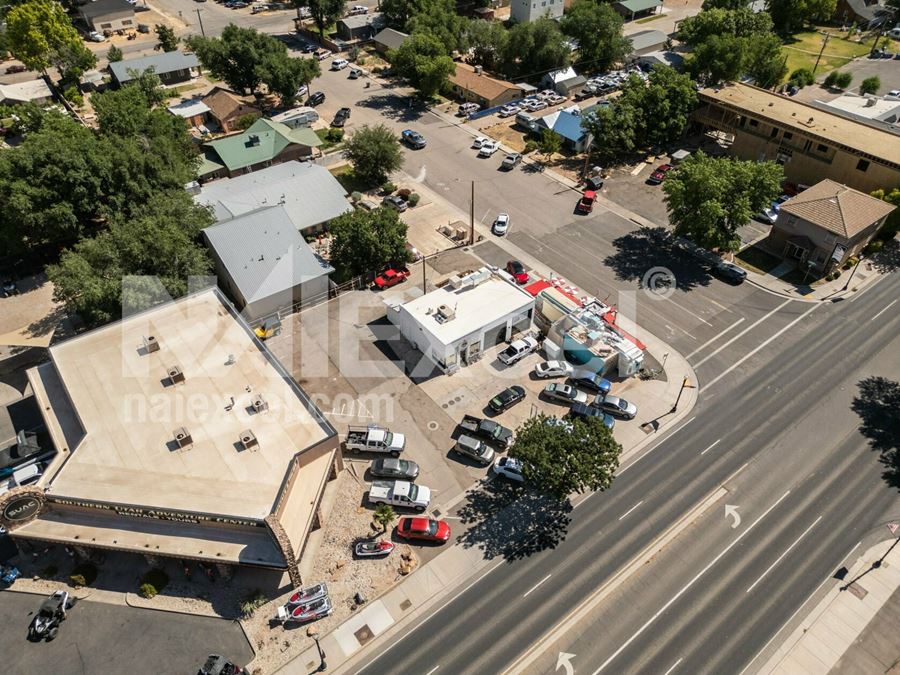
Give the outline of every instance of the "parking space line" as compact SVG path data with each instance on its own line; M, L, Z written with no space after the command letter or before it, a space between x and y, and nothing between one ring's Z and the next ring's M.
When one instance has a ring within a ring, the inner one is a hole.
M737 335L701 360L694 365L694 369L698 367L750 331L757 326L761 324L788 304L794 301L792 299L788 299L756 321Z
M523 598L526 597L540 586L552 576L552 574L548 574L548 575L538 582L529 590L523 595Z
M718 444L720 443L721 439L719 439L713 443L708 447L705 450L701 451L700 455L703 455L714 447Z
M738 321L726 328L709 340L689 354L685 358L689 360L690 359L699 352L723 336L737 326L744 322L747 318L741 317Z
M893 306L897 301L896 299L890 303L870 319L870 322L873 321L879 317L885 312Z

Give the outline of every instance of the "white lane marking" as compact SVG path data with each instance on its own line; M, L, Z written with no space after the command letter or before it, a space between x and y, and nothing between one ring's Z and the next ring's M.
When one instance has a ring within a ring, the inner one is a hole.
M702 298L705 300L718 307L724 311L731 313L736 313L732 309L716 301L711 298Z
M702 359L698 363L694 364L695 369L737 340L751 330L765 321L789 303L793 302L793 299L788 299L780 305L772 310L735 336L730 340Z
M438 665L426 673L426 675L431 675L441 667Z
M724 371L703 386L708 388L712 386L723 377L738 367L784 333L821 306L819 303L811 306L808 310L770 337L760 344L753 350L737 361Z
M670 675L678 666L683 660L683 658L679 658L663 675Z
M868 286L861 291L860 291L849 300L849 302L853 302L870 290L876 285L884 280L889 275L883 275L877 279Z
M769 566L751 586L747 589L746 593L750 593L757 584L787 555L812 529L823 517L819 516L783 553Z
M548 574L548 575L538 582L522 596L524 598L526 597L535 590L540 586L552 576L552 574Z
M734 328L744 322L746 318L742 316L741 318L696 349L685 357L688 360L717 340L726 334Z
M636 509L642 504L643 504L644 500L642 500L639 502L634 506L617 519L619 520L617 521L621 521Z
M795 611L779 629L756 654L738 675L744 675L756 661L768 648L801 611L828 581L834 580L834 576L827 576ZM860 540L841 560L846 560L861 544Z
M652 307L646 302L635 306L637 315L642 311L649 311L665 321L670 320L660 313L652 309ZM674 327L692 339L697 341L697 338L689 333L678 325ZM668 324L664 324L668 329L673 330Z
M749 532L790 494L790 490L788 490L747 528L743 531L724 549L680 590L659 610L629 638L602 664L592 674L596 675L603 670L670 607L719 561L723 557L746 536Z
M870 319L870 321L874 321L876 319L889 309L892 306L898 301L896 299L893 301L875 315Z
M703 455L714 447L720 443L721 439L719 439L713 443L708 447L705 450L701 451L700 455Z
M687 313L709 326L713 325L708 321L699 315L695 313L671 299L671 298L663 296L663 299L673 304L678 307L683 311Z

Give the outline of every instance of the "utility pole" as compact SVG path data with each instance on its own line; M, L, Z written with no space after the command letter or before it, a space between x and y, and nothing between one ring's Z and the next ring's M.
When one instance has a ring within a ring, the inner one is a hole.
M426 256L422 255L423 271L423 294L427 294L426 281Z
M695 388L690 383L688 378L684 377L678 396L670 412L671 413L676 412L680 399L685 388Z
M471 182L470 214L470 246L474 245L475 241L474 220L474 210L475 188L475 183L473 179Z
M813 75L814 75L818 66L823 53L826 46L829 38L830 38L830 34L826 32L821 48L816 60L814 67L812 71Z
M202 21L201 15L201 11L200 9L196 9L197 17L198 15L198 20L202 36L205 37L205 33Z

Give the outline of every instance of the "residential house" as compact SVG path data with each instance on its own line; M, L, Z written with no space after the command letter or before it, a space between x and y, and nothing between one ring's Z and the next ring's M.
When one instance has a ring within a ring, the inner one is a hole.
M663 50L669 38L665 33L659 30L643 30L627 36L631 43L631 57L637 57Z
M741 158L753 160L771 160L782 164L789 181L810 185L827 178L866 193L882 188L889 189L900 184L900 136L821 109L795 99L742 83L736 83L720 88L707 88L699 92L700 104L692 117L701 127L721 133L730 144L730 153Z
M207 105L198 97L193 99L185 100L170 106L166 109L172 114L185 119L188 125L192 127L198 127L204 125L207 120L210 111Z
M847 26L854 24L863 29L874 27L887 18L884 3L877 0L837 0L834 17L839 22Z
M223 132L228 133L238 130L237 123L241 118L250 115L262 116L261 110L246 101L236 93L227 89L216 86L203 96L202 101L209 109L209 119L215 122Z
M584 76L579 76L571 66L566 68L548 73L541 79L541 84L544 88L553 90L564 96L573 96L579 92L585 85L587 81Z
M294 224L285 205L276 204L249 212L205 229L203 233L215 265L220 287L224 289L234 301L237 308L248 321L255 321L285 310L328 299L329 275L335 270L312 250Z
M491 108L502 105L522 97L522 92L520 87L510 82L492 77L484 73L480 65L475 67L457 61L455 71L449 78L451 89L455 96L463 101L476 103L485 108Z
M613 3L613 9L619 13L627 22L646 17L661 11L662 5L662 0L621 0Z
M282 205L297 231L302 235L307 236L323 231L331 220L353 209L347 198L348 193L326 168L309 162L290 161L247 174L210 182L193 188L194 202L211 208L214 216L218 222L224 222L257 210L276 205Z
M375 35L373 39L374 46L377 52L382 55L386 55L388 51L399 49L409 36L405 33L396 30L392 28L384 28Z
M202 181L248 173L276 164L293 160L310 159L313 155L314 151L322 142L313 130L306 128L292 129L285 125L261 117L244 132L206 142L203 146L204 158L197 176Z
M640 67L644 69L651 69L658 66L668 66L680 72L683 70L684 62L684 58L682 54L668 50L654 51L638 56L634 62Z
M375 36L384 26L385 21L382 15L378 13L372 13L345 17L337 21L336 27L336 31L339 38L347 42L356 41L371 41Z
M45 104L53 100L53 94L50 88L43 78L34 80L10 84L0 84L0 105L4 105L9 106L28 102L40 104Z
M766 248L788 260L795 260L799 263L810 263L813 268L825 272L842 265L849 257L858 255L896 207L888 203L826 178L781 204L779 215L764 243Z
M581 125L582 118L581 111L574 105L573 109L569 109L552 112L536 120L535 131L540 133L545 129L550 129L562 138L563 148L578 153L585 151L591 143L591 135L584 130Z
M134 6L125 0L93 0L77 6L78 13L90 29L105 34L120 30L132 30L136 28L135 13Z
M533 21L545 16L554 19L559 18L563 15L565 2L562 0L511 0L510 5L510 14L513 21L517 23L525 23Z
M199 62L195 54L186 54L178 50L170 52L164 52L144 57L109 63L109 69L115 83L120 86L126 84L150 69L157 75L163 85L169 86L188 81L199 76Z

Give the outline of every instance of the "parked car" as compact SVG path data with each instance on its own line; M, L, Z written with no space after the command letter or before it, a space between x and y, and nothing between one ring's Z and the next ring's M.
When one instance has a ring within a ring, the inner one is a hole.
M100 43L101 42L105 42L107 38L101 33L97 31L91 31L88 35L89 40Z
M493 141L489 141L482 144L479 150L478 155L479 157L484 158L490 157L494 154L499 150L499 143Z
M348 79L357 79L366 75L367 75L367 71L361 68L355 66L350 68L348 75Z
M458 116L467 116L479 111L481 108L481 106L475 103L464 103L459 106L457 112Z
M392 432L388 429L373 425L349 427L344 446L350 452L369 452L389 454L393 457L398 457L405 450L405 435Z
M498 236L504 236L508 231L510 223L510 216L506 213L499 213L492 226L492 233Z
M411 274L409 269L405 267L392 267L384 270L374 279L374 286L379 289L383 289L392 287L405 281Z
M781 195L759 214L757 215L757 219L761 220L770 224L774 224L777 220L780 210L780 206L791 197L787 195Z
M526 337L513 341L505 350L498 355L498 359L506 365L512 365L529 354L537 350L539 346L537 340L531 336Z
M532 112L536 112L548 108L548 103L543 100L538 100L531 102L525 106L528 111Z
M499 116L503 118L509 117L515 115L521 111L521 106L514 104L508 104L503 106L498 113Z
M319 105L325 102L326 97L324 92L318 91L309 96L308 103L311 106Z
M541 379L556 377L567 377L571 375L574 369L572 365L564 361L554 360L550 361L545 361L536 365L534 369L535 376Z
M609 393L611 388L611 383L606 379L595 372L589 370L581 369L573 372L569 379L574 386L587 390L590 392L604 395Z
M520 386L514 385L504 390L490 400L489 407L493 412L498 413L505 411L523 400L526 394L524 389Z
M349 108L344 107L339 109L336 114L331 124L332 127L340 128L344 126L346 122L350 117L351 112Z
M478 136L473 139L472 148L480 149L483 144L490 142L489 138L482 136Z
M624 399L611 395L597 395L592 402L592 405L601 410L614 416L626 419L633 419L636 415L638 410L636 405Z
M430 488L405 481L374 481L370 487L368 497L368 501L376 506L384 504L409 508L421 512L427 509L431 501L431 493Z
M656 168L647 180L649 184L657 185L662 183L665 179L667 175L674 167L668 164L663 164Z
M330 69L334 71L341 70L349 66L349 62L345 59L341 58L336 58L332 61Z
M501 169L506 170L512 170L516 166L521 163L522 157L521 153L510 153L502 160L501 165Z
M506 266L506 271L515 279L518 284L526 284L529 280L529 276L524 266L520 261L514 260L509 260Z
M383 198L383 204L388 207L396 210L401 213L407 210L408 206L408 202L398 195L390 195Z
M5 71L6 74L13 74L25 72L27 69L24 65L18 64L14 64L7 67Z
M513 432L509 429L490 419L485 419L469 415L465 415L459 425L460 428L472 434L504 448L508 448L512 444L513 438Z
M436 542L444 542L448 541L451 535L451 530L449 525L445 521L431 518L415 517L406 516L399 519L396 529L397 536L407 539Z
M466 435L461 435L457 440L453 448L454 452L458 453L471 459L483 466L487 466L493 462L495 453L486 443L472 436Z
M495 474L517 482L524 482L524 476L522 472L522 464L521 460L504 456L497 459L492 469Z
M427 142L423 135L416 131L408 129L401 131L401 139L409 146L415 149L421 149L427 146Z
M712 266L712 272L717 276L727 282L737 285L743 282L747 277L747 270L734 263L723 260L720 260Z
M380 458L373 461L370 470L371 474L376 477L385 478L389 478L413 481L419 476L419 467L416 462L409 460L394 458Z
M557 401L570 404L575 402L584 403L588 403L588 395L572 386L567 384L551 383L544 388L543 393L547 398Z
M360 5L355 5L350 8L348 12L348 16L363 15L368 14L368 7Z
M611 416L595 407L584 403L574 403L569 410L570 417L575 418L592 418L590 417L602 418L604 424L611 430L615 427L615 419Z
M314 54L315 58L319 61L322 61L332 56L332 52L325 48L317 48Z

